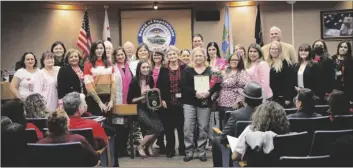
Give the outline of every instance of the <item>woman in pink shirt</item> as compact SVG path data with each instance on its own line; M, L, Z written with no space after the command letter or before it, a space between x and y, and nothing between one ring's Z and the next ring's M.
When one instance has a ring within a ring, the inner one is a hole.
M227 63L226 59L220 57L220 51L217 43L215 42L209 42L207 46L207 60L212 69L212 71L215 71L224 70L227 64Z
M270 86L270 68L267 62L265 62L261 48L259 45L254 43L249 46L248 51L247 57L245 63L245 67L252 80L258 82L262 86L264 94L262 95L265 95L266 99L272 98L273 94L271 89Z
M152 75L154 82L154 88L156 88L156 85L158 78L160 70L160 69L163 65L164 59L164 52L160 49L157 48L153 50L153 53L151 58L152 68L153 68L152 71Z

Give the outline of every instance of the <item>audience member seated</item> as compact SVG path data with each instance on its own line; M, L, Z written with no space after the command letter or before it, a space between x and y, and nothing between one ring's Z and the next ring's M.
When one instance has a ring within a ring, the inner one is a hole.
M76 142L80 142L85 149L86 149L88 154L89 154L90 159L86 160L89 162L93 162L92 163L91 165L95 165L98 161L98 156L96 152L84 137L80 135L76 134L69 134L68 130L69 124L69 119L65 111L61 109L57 109L57 110L51 113L50 114L48 118L48 123L49 135L45 138L37 142L37 143L42 144L46 144Z
M104 130L100 124L96 121L94 120L81 118L81 115L87 111L87 105L85 100L85 96L84 94L80 94L76 92L72 92L68 94L63 98L63 107L68 116L70 117L69 126L70 129L85 128L92 128L94 139L95 137L95 149L100 149L104 147L105 147L108 142L108 139L106 134Z
M250 82L245 86L244 91L239 92L245 97L245 107L242 108L231 112L230 117L222 131L221 137L221 141L223 142L227 139L225 135L231 135L233 136L235 126L237 121L249 121L251 120L251 116L255 110L255 108L261 104L263 99L261 85L255 82Z
M2 130L6 125L13 123L12 122L9 118L5 116L1 116L1 126Z
M298 93L295 99L295 105L298 110L296 113L288 115L289 118L304 118L317 117L321 116L321 115L314 112L315 108L315 103L318 98L317 98L312 90L305 88L296 88L296 89Z
M46 102L43 97L40 94L36 93L35 94L31 94L31 95L27 97L24 103L24 107L26 112L26 118L48 118L46 117L50 114L49 113L46 109Z
M22 124L16 123L11 123L9 119L2 119L1 124L2 125L1 132L1 154L2 152L1 159L1 166L4 167L21 167L25 166L25 151L26 147L25 132L25 128Z
M13 100L8 102L3 105L2 106L2 114L3 116L7 116L13 123L17 123L27 127L25 128L34 128L36 132L38 140L43 138L43 134L37 126L32 123L27 123L26 119L25 118L24 105L21 99L15 99Z
M230 117L226 123L224 127L220 136L221 137L214 137L212 140L212 145L213 161L214 167L218 167L222 166L222 163L221 144L225 145L228 144L227 138L226 136L228 135L235 136L233 133L235 132L236 124L237 121L249 121L251 120L251 116L255 110L255 108L261 104L263 100L262 92L262 88L261 85L255 82L250 82L245 86L244 91L240 92L245 98L245 107L239 109L231 112Z
M329 96L328 102L329 106L329 108L328 112L330 115L330 119L333 120L333 116L336 115L353 115L349 110L349 106L350 106L349 102L346 97L344 93L344 92L338 90L334 90Z
M256 146L260 147L265 154L270 153L274 148L273 143L273 139L275 136L289 133L289 121L286 115L285 111L283 107L277 103L272 101L264 103L258 107L252 116L252 124L246 127L245 129L239 137L235 148L232 156L232 160L238 161L242 160L247 148L250 147L252 148Z
M353 135L345 135L347 136L343 136L335 141L332 145L330 154L331 160L332 165L328 165L330 166L337 167L353 167Z

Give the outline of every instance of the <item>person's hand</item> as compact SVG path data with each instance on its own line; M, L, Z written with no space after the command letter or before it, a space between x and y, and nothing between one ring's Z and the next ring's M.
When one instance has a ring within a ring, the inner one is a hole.
M106 107L108 108L105 110L109 111L113 108L114 102L113 104L113 100L111 100Z
M165 101L162 101L162 107L167 108L167 105Z
M204 98L205 98L209 97L210 93L207 91L202 93L203 97Z
M147 91L148 90L144 90L141 95L144 96L146 95Z
M203 96L202 92L196 92L196 96L198 99L202 99L203 97Z
M237 103L235 103L232 107L234 110L239 108L239 104Z
M101 111L105 113L107 109L106 105L102 102L101 103L100 101L99 106L101 110Z
M287 105L291 104L290 103L290 101L286 100L285 103Z

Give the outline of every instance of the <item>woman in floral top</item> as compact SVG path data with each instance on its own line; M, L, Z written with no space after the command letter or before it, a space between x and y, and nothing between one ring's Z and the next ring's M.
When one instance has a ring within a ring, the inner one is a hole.
M246 72L244 68L244 64L243 59L242 57L237 55L238 54L233 54L228 60L229 67L223 72L223 80L221 84L221 88L219 94L219 96L217 100L219 113L220 127L222 130L224 123L224 116L226 111L230 111L238 108L242 106L243 104L244 97L240 94L239 93L251 79L249 75Z

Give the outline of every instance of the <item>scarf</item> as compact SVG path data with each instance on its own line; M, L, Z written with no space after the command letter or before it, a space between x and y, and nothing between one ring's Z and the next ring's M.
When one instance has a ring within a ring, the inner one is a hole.
M130 71L129 66L126 62L125 65L125 73L122 69L120 64L117 64L117 69L118 67L119 72L115 72L120 74L120 77L122 85L122 98L123 98L122 102L123 104L127 104L127 98L128 90L132 77Z

